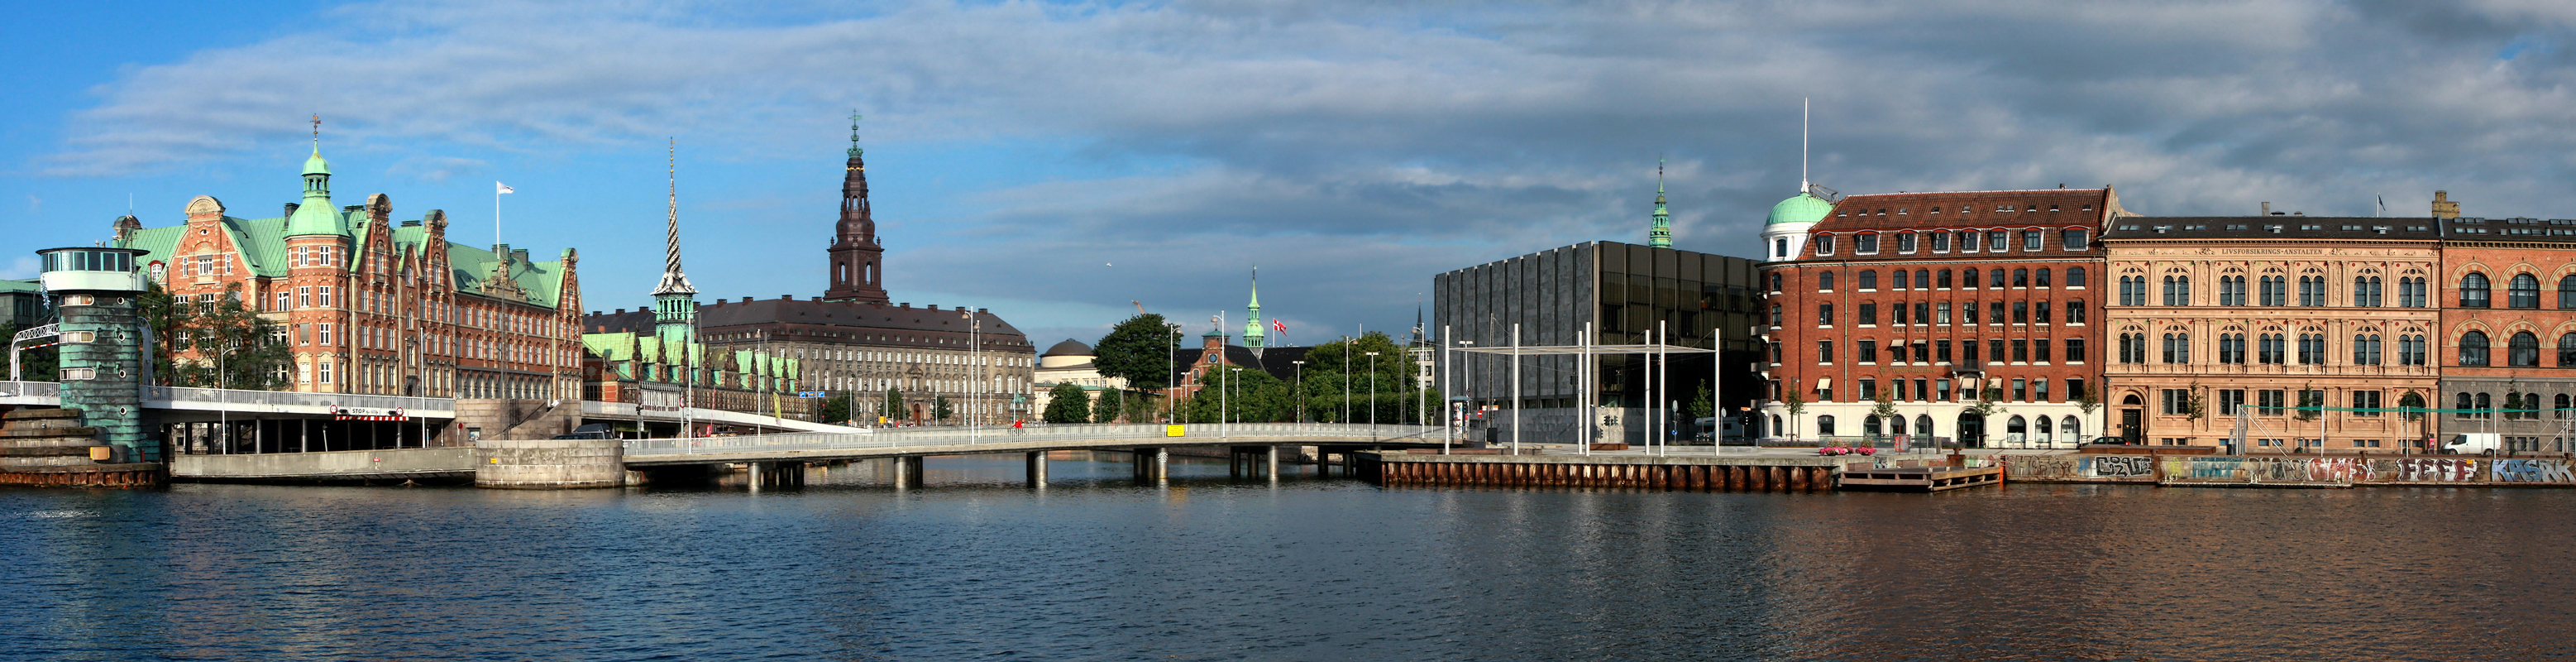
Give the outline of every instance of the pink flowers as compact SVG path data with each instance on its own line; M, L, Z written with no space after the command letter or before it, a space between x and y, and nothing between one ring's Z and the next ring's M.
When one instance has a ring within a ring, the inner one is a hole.
M1855 454L1865 456L1875 455L1875 448L1868 446L1847 447L1841 446L1826 446L1818 449L1818 455L1823 456L1838 456Z

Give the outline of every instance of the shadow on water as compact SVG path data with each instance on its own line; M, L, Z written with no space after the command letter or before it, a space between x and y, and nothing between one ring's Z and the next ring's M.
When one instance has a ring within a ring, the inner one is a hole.
M0 490L1 645L12 659L1024 659L1028 660L1665 659L2047 660L2546 660L2573 656L2565 597L2576 585L2559 552L2576 529L2576 491L2406 488L2296 491L2023 485L1931 495L1862 493L1773 494L1511 489L1383 489L1344 479L1229 480L1225 459L1175 457L1171 482L1137 485L1123 453L1058 458L1047 490L1023 487L1019 455L932 459L927 488L897 491L846 471L798 489L524 491L187 484L162 492Z

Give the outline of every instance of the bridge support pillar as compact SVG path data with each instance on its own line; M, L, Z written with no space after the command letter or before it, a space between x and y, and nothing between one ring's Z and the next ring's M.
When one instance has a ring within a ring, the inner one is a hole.
M1046 451L1027 452L1026 467L1026 474L1029 487L1042 488L1047 486L1048 459Z
M1279 477L1278 473L1280 449L1277 445L1266 446L1266 466L1263 474L1272 482L1278 481Z
M751 492L760 492L764 486L770 463L764 462L746 462L745 486Z
M895 487L909 489L915 489L923 487L924 481L924 458L919 456L895 458Z

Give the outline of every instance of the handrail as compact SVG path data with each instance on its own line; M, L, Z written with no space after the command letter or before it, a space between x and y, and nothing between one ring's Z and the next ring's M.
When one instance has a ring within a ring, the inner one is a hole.
M1149 444L1221 444L1234 438L1250 443L1267 438L1315 438L1399 440L1425 439L1439 436L1439 426L1290 423L1246 424L1229 424L1221 437L1215 424L1185 425L1182 437L1167 436L1167 426L1156 424L1105 424L1051 425L1016 429L1005 426L876 429L853 433L799 433L675 439L641 439L624 441L626 456L683 455L784 451L884 449L969 446L980 443L1021 445L1031 443L1116 441Z

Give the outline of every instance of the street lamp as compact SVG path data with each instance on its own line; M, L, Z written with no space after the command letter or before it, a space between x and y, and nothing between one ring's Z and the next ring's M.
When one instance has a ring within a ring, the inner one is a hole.
M1473 366L1478 355L1470 351L1462 356L1461 362L1467 390L1472 392L1476 389L1477 385L1473 375ZM1467 434L1470 421L1464 418L1456 422L1460 434ZM1472 350L1476 343L1471 340L1456 341L1457 345ZM1475 409L1477 403L1473 397L1469 397L1466 404L1469 410L1482 411ZM1457 393L1444 393L1444 397L1457 398ZM1450 424L1444 420L1444 425Z
M1229 391L1240 390L1239 382L1243 368L1239 367L1231 368L1232 373L1224 387ZM1225 416L1229 422L1240 422L1240 413L1233 412L1229 405L1223 408Z
M1301 360L1292 360L1291 362L1295 367L1294 385L1292 387L1292 395L1296 400L1297 404L1296 415L1298 422L1302 424L1304 420L1302 389L1302 367L1305 361Z
M1372 402L1370 422L1372 426L1376 425L1376 404L1378 396L1378 376L1375 370L1375 360L1380 353L1376 351L1364 352L1370 359L1372 394Z
M1175 393L1177 384L1169 383L1178 380L1178 374L1176 360L1179 329L1179 325L1167 323L1168 341L1166 349L1167 363L1166 387L1164 391L1167 413L1166 425L1177 424L1176 417Z

